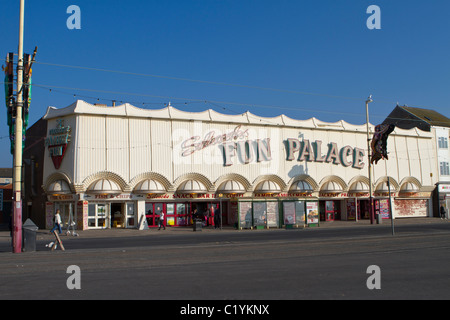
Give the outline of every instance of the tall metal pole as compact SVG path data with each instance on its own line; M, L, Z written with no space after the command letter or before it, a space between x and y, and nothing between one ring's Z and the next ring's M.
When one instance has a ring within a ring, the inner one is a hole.
M13 186L14 196L14 208L13 243L13 253L20 253L22 248L22 203L21 199L22 165L22 138L23 121L22 117L23 101L22 97L23 91L23 49L24 27L24 7L25 5L24 0L20 0L19 38L18 53L17 76L17 90L16 109L14 151L14 166L13 170L14 180Z
M371 151L370 142L369 123L369 119L368 104L373 101L372 99L372 95L370 95L366 101L365 105L366 107L366 129L367 133L368 163L368 167L369 189L369 205L370 221L372 225L374 222L373 198L372 195L372 179L371 162L370 149Z

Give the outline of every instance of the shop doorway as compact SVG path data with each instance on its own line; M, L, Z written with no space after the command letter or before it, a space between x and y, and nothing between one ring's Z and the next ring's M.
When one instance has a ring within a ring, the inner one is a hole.
M367 199L360 199L351 198L347 199L347 220L353 220L370 219L370 201Z
M193 223L190 220L189 208L188 203L155 203L147 202L145 205L145 214L148 227L158 227L159 225L160 218L162 211L164 214L164 222L163 220L165 226L186 226Z
M110 218L111 224L111 228L121 228L124 226L123 223L124 219L123 216L123 212L122 203L111 203L111 220Z
M135 206L133 202L131 202L125 204L126 208L125 217L125 227L128 228L135 228L137 219L136 220Z
M105 203L90 203L88 206L88 228L91 229L105 229L107 226L107 204Z
M62 226L66 228L70 225L71 226L73 226L73 222L76 222L76 213L74 212L72 203L67 203L62 202L58 203L55 203L55 212L58 208L60 211L60 215L62 223Z
M215 201L213 202L193 202L189 203L190 207L190 211L191 223L192 225L192 219L197 218L201 220L204 227L220 227L228 224L228 202L224 201Z
M328 200L324 201L319 201L319 205L320 219L322 221L330 221L341 220L340 206L340 202L336 200Z
M210 208L208 208L208 203L202 202L191 202L190 205L190 217L191 215L190 224L194 223L193 222L193 220L197 219L201 220L204 227L207 226L207 222L209 217L211 214Z
M135 228L136 224L135 207L134 202L118 203L112 202L110 206L111 210L111 215L110 219L111 223L111 228Z
M361 219L370 219L370 200L358 200L358 218Z
M164 204L162 203L146 203L145 208L145 213L148 226L149 227L157 227L159 223L160 215L164 208ZM166 211L165 209L164 212Z

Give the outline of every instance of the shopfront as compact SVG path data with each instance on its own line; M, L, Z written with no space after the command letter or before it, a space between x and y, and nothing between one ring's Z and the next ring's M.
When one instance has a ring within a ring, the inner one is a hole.
M345 185L338 179L328 181L321 186L319 196L319 216L321 221L333 221L342 219L342 207L348 194L345 191Z
M46 219L45 223L47 228L52 228L54 225L54 215L57 209L59 210L63 228L76 227L77 223L77 217L76 204L77 198L71 189L69 185L63 178L53 180L47 187L47 200L45 205L46 211Z
M135 206L135 202L89 202L88 207L88 219L87 224L89 229L123 228L135 228L137 219L136 220Z
M305 176L294 180L289 189L288 197L282 201L283 225L287 227L292 227L319 226L319 209L318 192L314 190L318 188L318 186L314 181Z
M364 219L370 219L370 201L367 197L367 199L359 197L354 197L350 196L347 200L347 220L354 221L356 221Z
M70 219L66 212L73 212L73 220L75 223L75 227L79 229L96 229L119 228L136 228L137 226L136 204L132 201L127 202L115 201L87 201L85 200L63 205L57 202L56 203L50 202L47 203L47 212L48 226L51 225L51 218L57 208L61 210L63 222Z
M318 201L310 199L306 200L292 199L264 200L259 200L248 199L238 201L238 218L237 227L240 229L259 229L280 228L284 227L289 228L302 228L306 226L319 226Z
M397 197L393 201L393 210L395 218L405 218L422 217L426 217L431 216L432 212L431 201L431 192L399 192Z
M148 227L158 227L159 225L160 218L162 211L164 214L164 225L170 227L179 227L192 226L195 218L201 220L204 227L215 227L215 221L222 221L222 225L228 225L228 201L211 200L211 201L157 202L145 202L145 217ZM216 214L222 218L218 220L215 218Z
M370 202L369 181L367 178L361 177L357 177L350 184L346 206L346 220L353 221L358 221L364 219L370 219Z
M92 202L94 203L89 203L88 208L88 221L87 221L89 230L90 229L104 229L106 228L111 225L107 222L110 220L110 210L108 210L108 205L105 203L98 203Z
M390 203L389 199L375 199L374 202L374 213L376 218L379 215L381 215L381 219L390 219L390 213L391 215L390 208Z
M236 208L237 217L236 226L240 229L259 229L280 228L284 227L289 228L302 228L306 226L317 226L319 222L318 206L319 202L317 198L318 194L308 182L300 180L292 183L289 192L280 192L279 188L274 181L271 187L263 189L258 188L256 192L238 200ZM268 187L272 184L264 184Z
M46 227L51 229L54 225L54 215L56 210L60 210L60 214L62 223L62 227L66 229L70 226L75 228L77 225L77 213L75 209L76 207L76 201L72 195L54 195L48 196L48 200L46 203Z
M437 204L438 202L438 210L434 210L440 213L440 210L441 206L445 208L447 220L450 216L450 182L442 182L437 184L437 190L436 194L438 199Z
M92 187L88 189L87 193L79 194L74 194L66 181L59 179L49 185L48 189L52 194L48 195L48 200L46 203L46 228L51 228L53 225L53 218L56 210L60 210L61 219L63 223L63 228L71 227L78 229L95 229L118 228L134 228L137 226L136 199L133 195L127 194L118 194L112 182L105 179L101 179L95 182Z
M323 221L330 221L341 220L341 208L340 210L341 202L343 200L334 200L328 199L330 200L323 200L319 201L319 210L320 220Z

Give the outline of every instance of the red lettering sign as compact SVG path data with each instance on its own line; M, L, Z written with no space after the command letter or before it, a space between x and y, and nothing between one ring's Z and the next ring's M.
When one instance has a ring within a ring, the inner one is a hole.
M231 132L224 134L216 135L214 131L208 132L203 139L204 140L199 141L201 138L198 136L194 136L182 142L181 146L182 150L182 156L186 156L190 155L207 147L221 143L243 139L248 136L248 129L244 130L241 130L241 125L239 125Z

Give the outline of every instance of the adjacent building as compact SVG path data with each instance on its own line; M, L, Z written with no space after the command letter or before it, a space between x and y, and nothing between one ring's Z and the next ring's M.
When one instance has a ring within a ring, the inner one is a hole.
M8 225L11 221L12 199L12 168L0 168L0 224Z
M437 168L437 177L436 188L433 195L434 211L434 216L438 217L439 213L438 209L443 205L448 210L450 207L450 171L449 167L450 161L450 150L449 146L450 132L450 119L443 115L433 110L396 105L396 107L386 119L384 123L394 124L398 127L405 129L418 128L432 134L433 140L433 144L428 147L435 150L434 157L430 160Z
M28 141L23 159L29 159L34 172L34 192L26 192L27 214L46 228L51 227L54 210L60 209L65 223L74 221L79 229L126 228L142 229L156 226L162 211L166 225L176 227L192 225L194 218L202 218L205 224L214 224L213 215L220 215L222 225L233 225L238 228L272 228L312 225L335 220L356 220L369 218L369 178L366 125L355 125L342 121L327 123L314 118L306 120L296 120L283 115L271 118L260 117L249 112L238 115L229 115L210 110L199 112L185 112L169 106L158 110L143 109L127 104L112 107L98 106L79 100L66 108L49 107L43 118L28 130L35 130L36 141ZM389 138L388 147L389 159L372 166L372 195L375 200L375 214L388 219L390 204L395 218L432 216L433 209L432 194L440 177L435 160L435 137L433 133L415 127L408 129L396 128Z

